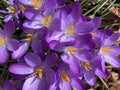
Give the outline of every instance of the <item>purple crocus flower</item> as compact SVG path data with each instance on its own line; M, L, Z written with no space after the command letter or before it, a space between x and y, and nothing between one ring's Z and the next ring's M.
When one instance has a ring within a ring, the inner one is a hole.
M29 6L34 8L35 9L40 10L46 7L45 6L45 5L48 6L52 7L50 6L55 7L56 7L56 8L65 4L66 0L17 0L26 6Z
M43 12L39 11L36 11L32 9L27 10L24 15L25 15L28 20L25 21L25 23L23 23L23 26L27 28L34 29L40 29L42 27L48 27L49 29L58 28L59 26L59 21L60 23L59 18L60 14L59 10L58 12L55 12L54 8L51 8L55 5L51 5L51 7L48 6L50 5L47 5L45 10Z
M80 75L74 74L71 70L70 71L68 67L69 67L67 64L63 63L59 63L58 68L57 74L58 80L56 80L56 82L51 86L49 90L71 90L71 88L77 90L84 90L84 86L81 80L79 79Z
M92 86L95 84L96 80L95 75L99 76L100 77L105 78L109 76L109 74L107 70L106 71L105 67L102 66L102 64L101 60L99 56L94 56L96 57L92 57L91 59L80 62L81 68L82 70L81 71L83 72L85 80L89 83L87 84L90 84ZM103 69L104 67L104 71Z
M65 43L60 43L55 41L50 43L51 44L49 44L51 49L56 51L64 53L61 55L62 60L66 63L68 63L70 68L73 72L77 74L80 73L80 68L79 61L83 61L88 59L88 60L92 57L91 53L88 52L82 49L84 48L82 46L86 44L86 39L89 37L83 37L85 38L81 38L80 40L73 41L75 42ZM81 40L82 39L84 40Z
M0 29L0 51L1 49L0 54L0 63L4 63L8 60L9 54L8 56L8 51L13 51L17 50L19 46L19 42L15 39L12 39L11 37L14 32L15 28L15 23L13 21L9 21L9 23L8 21L4 27L4 31Z
M43 52L41 51L44 50L49 47L47 45L47 44L44 38L46 36L47 30L46 28L41 28L41 29L36 31L34 30L25 30L26 34L27 34L25 39L21 40L22 42L17 50L15 50L12 54L12 58L15 59L21 58L27 51L31 45L33 51L38 54Z
M16 0L9 0L8 3L10 4L8 8L6 9L8 10L0 10L0 14L1 13L6 15L4 19L4 22L7 22L14 19L18 19L15 21L19 22L17 21L19 18L19 16L21 12L23 13L26 9L26 7L22 4L20 3Z
M61 42L67 42L76 40L81 35L89 34L92 31L96 29L96 24L94 23L99 23L100 21L99 19L101 18L96 17L89 21L85 21L81 20L80 22L79 18L81 18L81 7L79 3L78 2L74 2L76 3L71 4L71 7L66 7L65 10L62 10L61 17L61 25L59 29L60 30L53 30L53 32L48 33L47 37L46 39L48 43L55 40ZM71 12L68 12L69 11Z
M6 81L5 80L1 86L0 85L0 90L14 90L15 89L15 85L14 85L13 81L7 80Z
M116 41L120 38L120 33L116 33L114 34L113 34L107 38L103 40L103 41L100 48L99 52L99 56L100 55L103 62L105 61L106 62L110 64L115 67L120 67L120 61L118 57L119 54L120 56L120 46L116 46L114 45Z
M26 63L20 63L14 64L9 67L9 71L15 74L22 75L29 75L25 81L23 86L22 90L29 90L31 89L36 90L40 90L40 89L44 90L48 90L49 86L53 84L56 79L56 75L53 69L51 68L56 64L57 58L57 57L55 53L51 53L47 55L45 60L44 61L42 60L41 59L38 55L31 52L30 52L26 54L24 58Z

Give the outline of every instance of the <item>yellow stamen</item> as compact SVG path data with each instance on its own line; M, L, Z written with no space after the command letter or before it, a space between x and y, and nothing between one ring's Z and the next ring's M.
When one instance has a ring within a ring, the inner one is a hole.
M71 47L73 48L68 48L68 50L67 50L70 54L75 55L76 54L75 51L79 49L75 47Z
M92 70L92 68L89 63L90 62L84 62L83 64L84 68L88 71Z
M20 4L19 7L21 11L24 11L26 9L24 5Z
M41 0L32 0L32 6L38 9L41 7Z
M67 31L67 34L74 34L75 33L73 24L72 26L69 27Z
M8 9L10 13L15 13L16 11L16 9L12 6L11 5Z
M72 82L71 81L69 77L66 73L62 73L61 76L62 81Z
M49 17L45 17L44 20L45 25L49 25L50 22L52 18L52 16L47 16Z
M1 37L0 38L0 45L4 45L5 43L5 39Z
M25 39L26 41L30 41L33 37L33 35L31 34L27 34L27 37Z
M102 53L106 54L112 51L113 49L114 48L107 47L103 47L101 50Z
M36 70L32 75L32 76L39 75L37 76L41 79L43 75L43 73L42 69L36 69Z

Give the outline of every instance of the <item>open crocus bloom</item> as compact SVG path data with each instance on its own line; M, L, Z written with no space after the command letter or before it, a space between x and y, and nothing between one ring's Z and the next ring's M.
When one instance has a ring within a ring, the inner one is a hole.
M0 63L5 63L8 59L8 51L15 51L19 46L19 42L15 39L11 38L13 33L14 33L15 27L15 23L12 21L8 21L10 22L7 22L4 28L4 31L0 29L0 51L1 49L0 54Z
M26 64L24 63L20 63L11 65L9 69L12 73L22 75L29 75L29 76L26 80L23 86L23 89L21 90L29 90L31 89L38 90L38 88L44 90L48 90L50 84L51 86L56 78L56 75L53 69L52 68L56 63L57 57L55 53L51 53L47 55L45 60L44 61L42 60L41 59L38 55L30 52L31 53L29 53L24 57Z

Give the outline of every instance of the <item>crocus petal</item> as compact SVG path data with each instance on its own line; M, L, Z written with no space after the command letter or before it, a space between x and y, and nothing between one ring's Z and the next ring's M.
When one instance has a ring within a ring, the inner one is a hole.
M18 0L25 5L31 5L32 4L32 0Z
M12 53L12 58L15 59L22 57L28 49L29 48L29 44L31 43L26 42L22 44L17 50Z
M62 37L61 35L59 42L68 42L76 40L75 39L75 37L67 35L63 35Z
M39 39L35 39L32 41L32 45L31 46L34 52L37 53L41 52L42 50L42 43Z
M84 74L85 79L89 85L93 86L95 84L96 80L96 79L93 72L89 71L85 71Z
M56 80L56 76L55 72L51 69L47 69L45 73L46 79L48 83L52 85L55 81Z
M60 90L56 88L58 88L56 82L54 84L50 85L49 90Z
M46 38L46 39L48 43L52 41L59 41L61 36L64 34L63 32L59 31L55 31L53 32L48 34Z
M72 71L76 74L80 74L80 66L78 61L76 57L75 59L75 57L71 55L69 56L65 54L64 53L61 57L63 61L64 62L68 64L69 64L69 66L71 70Z
M120 65L120 61L116 56L109 54L111 55L103 55L105 61L115 67L118 67L119 69Z
M111 52L111 54L118 55L116 54L120 54L120 46L113 46L110 48L114 48L113 49Z
M71 84L74 89L75 87L75 90L84 90L84 86L81 80L76 78L75 79L71 79Z
M28 21L24 23L23 26L27 28L34 29L40 29L42 27L42 23L39 21Z
M31 77L26 80L23 86L22 90L41 90L39 89L44 90L49 90L48 87L48 86L47 82L43 79L38 79L40 78L33 76L35 77Z
M101 22L101 18L100 17L96 17L92 19L92 23L93 22L96 29L100 26Z
M15 88L15 87L12 81L10 81L6 80L6 82L5 80L2 87L4 88L1 90L14 90Z
M64 3L68 0L56 0L57 4L61 6L61 5L66 4Z
M9 13L5 10L0 10L0 13L5 14Z
M95 71L95 74L100 77L105 78L107 78L109 76L109 72L105 69L105 70L104 72L101 68L97 68Z
M22 90L39 90L39 82L40 84L41 80L35 76L33 77L31 77L26 80L23 86Z
M5 16L4 21L5 22L6 22L10 21L13 17L13 15L9 14Z
M64 81L63 83L62 81L59 85L60 90L71 90L71 86L70 86L69 82Z
M0 46L0 63L5 63L8 59L8 52L5 46Z
M92 59L93 54L91 52L87 51L81 51L77 53L76 54L75 56L78 60L83 61L88 61Z
M69 66L71 70L72 71L76 74L80 74L80 67L79 62L75 59L71 59L70 64L69 62L70 65Z
M93 23L89 22L84 22L77 24L75 28L77 34L78 34L82 35L87 34L92 31L94 30L94 27Z
M25 75L30 74L34 72L34 69L25 64L14 64L10 66L9 69L10 72L16 74Z
M55 53L51 53L47 55L45 61L44 61L42 66L45 67L53 67L56 63L58 58L56 54Z
M57 41L53 41L49 43L49 47L53 50L61 52L63 52L65 47L64 43L60 43Z
M10 21L6 23L4 29L5 36L10 37L11 37L14 32L15 28L15 23L12 21Z
M42 62L39 56L38 55L31 52L30 52L26 54L24 58L27 64L32 67L36 67L37 65L41 65L42 63Z
M8 50L13 51L17 50L19 46L19 42L15 39L10 39L7 44L7 48Z
M105 40L104 45L105 46L110 46L114 44L120 36L120 34L118 33L116 33L112 35Z

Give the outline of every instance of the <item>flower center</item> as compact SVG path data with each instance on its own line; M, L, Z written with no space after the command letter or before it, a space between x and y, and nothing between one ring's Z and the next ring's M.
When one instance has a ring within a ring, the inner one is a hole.
M73 24L72 26L70 26L67 30L67 34L74 34L75 33Z
M47 16L49 17L45 17L43 20L46 26L47 25L48 26L52 19L52 16Z
M70 82L71 81L69 77L66 73L62 73L61 76L62 81L65 81Z
M8 9L10 13L15 13L16 11L15 7L11 6L8 8Z
M33 35L31 34L27 34L27 38L26 36L25 41L30 41L33 37Z
M5 43L5 39L1 37L0 38L0 45L4 45Z
M41 7L41 0L32 0L32 6L38 9Z
M96 32L91 32L90 34L94 37L96 34Z
M43 76L43 70L41 69L36 69L34 73L33 72L32 76L39 75L37 76L41 79Z
M89 62L84 62L83 64L84 68L88 71L92 70L92 68Z
M79 49L75 47L70 47L72 48L68 48L67 52L71 54L71 55L75 55L76 54L75 51Z
M112 51L113 49L114 48L107 47L103 47L101 50L102 53L106 54Z
M26 9L24 5L20 4L19 7L21 11L24 11Z

